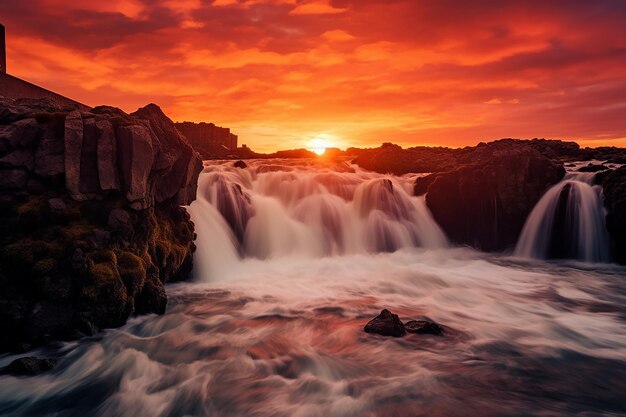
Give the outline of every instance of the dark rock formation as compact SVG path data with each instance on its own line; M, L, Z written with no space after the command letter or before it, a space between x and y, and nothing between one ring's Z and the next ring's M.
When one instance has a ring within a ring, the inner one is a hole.
M601 164L589 164L587 165L582 167L577 170L580 172L598 172L603 171L608 169L610 168L606 166Z
M237 168L243 169L247 168L247 164L243 161L242 160L238 160L232 165Z
M436 323L432 321L428 320L411 320L404 324L405 330L409 333L417 334L421 334L442 335L444 332L442 327Z
M180 131L200 154L203 159L220 158L224 158L234 156L237 150L237 135L231 133L229 128L219 127L212 123L201 123L183 122L175 124L176 128Z
M609 171L598 174L600 183L603 187L604 195L604 201L607 212L606 219L606 226L614 244L614 260L619 263L626 264L626 167L622 167L613 171Z
M604 160L616 163L626 163L626 149L610 147L596 148L580 148L577 143L557 140L535 139L530 140L502 139L488 144L481 143L475 147L468 147L456 149L440 147L415 147L403 149L397 145L386 143L378 148L368 149L348 148L344 154L354 157L353 162L366 169L381 173L390 173L398 175L409 173L427 173L446 172L470 163L475 159L476 151L486 146L503 145L507 144L513 146L523 144L537 151L548 159L563 161Z
M57 359L32 357L23 357L13 361L7 366L1 369L0 370L0 374L16 376L35 376L52 370L56 365L58 361Z
M548 188L561 180L564 175L564 169L561 163L545 157L531 145L518 141L499 141L480 145L469 154L464 154L462 160L466 162L450 172L432 174L416 181L416 193L427 190L426 201L436 221L453 242L470 245L479 249L490 251L505 249L515 243L527 217L534 206Z
M368 333L374 333L386 336L400 337L405 335L406 331L402 323L397 315L392 313L387 309L383 309L379 315L367 323L364 328L364 331Z
M149 105L130 115L112 107L97 107L89 111L67 111L43 100L0 100L0 287L0 350L18 350L60 339L71 339L105 328L124 324L129 315L135 313L162 313L167 305L163 283L186 278L191 270L194 232L188 213L181 207L195 199L197 179L203 165L198 155L157 106Z
M418 147L406 149L402 149L400 146L389 143L384 143L380 148L360 150L352 148L346 151L347 154L357 155L353 162L365 169L381 173L388 173L398 175L402 175L408 173L427 173L445 171L453 168L456 163L456 156L457 150L448 148L438 147Z
M200 191L209 194L207 197L222 215L231 228L238 241L243 245L245 231L249 220L255 214L250 195L242 189L240 185L227 180L220 174L209 176L205 184L206 190ZM214 200L211 196L215 197Z

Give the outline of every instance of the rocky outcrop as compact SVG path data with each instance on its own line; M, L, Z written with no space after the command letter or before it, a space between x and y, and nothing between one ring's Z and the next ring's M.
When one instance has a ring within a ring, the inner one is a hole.
M219 127L212 123L202 123L183 122L175 124L176 128L184 135L204 159L219 158L225 158L235 155L237 151L237 135L231 133L229 128Z
M502 145L515 146L522 144L537 151L545 157L560 161L572 161L599 160L617 163L626 163L626 149L612 147L590 148L581 148L577 143L558 140L534 139L529 140L509 139L501 139L488 144L482 143L475 147L468 147L455 149L442 147L413 147L405 149L390 143L384 143L380 148L364 149L350 148L346 150L345 155L354 157L353 162L365 169L381 173L389 173L397 175L402 175L408 173L430 173L451 171L462 165L470 164L476 158L476 150L486 146Z
M622 167L612 171L606 171L598 174L598 179L603 188L604 200L605 207L607 211L606 220L606 226L614 244L613 253L613 259L622 264L626 264L626 167Z
M203 165L198 155L157 106L149 105L130 115L112 107L97 107L87 111L64 109L44 100L0 100L0 288L0 350L22 350L54 340L75 338L104 328L122 325L131 314L163 312L166 306L165 283L186 278L191 272L194 234L188 213L182 207L195 199L197 179Z
M364 332L378 334L384 336L401 337L409 333L421 335L429 335L442 336L445 332L443 326L429 319L411 320L403 324L398 315L391 312L387 309L383 309L380 314L368 322L364 328Z
M482 250L491 251L502 250L515 244L527 217L535 205L548 188L561 180L565 172L562 164L544 156L530 144L518 141L499 141L477 146L471 153L463 155L464 164L453 170L417 179L415 188L416 194L426 193L426 202L436 221L453 242L469 245Z
M364 331L368 333L373 333L385 336L400 337L405 335L406 331L402 323L397 315L392 313L387 309L383 309L380 314L368 322L364 327Z
M389 143L384 143L381 147L372 149L359 149L351 148L346 151L347 154L357 155L353 162L365 169L376 172L387 174L402 175L408 173L427 173L438 172L452 169L457 163L457 150L448 148L438 147L416 147L407 149L403 149L397 145Z

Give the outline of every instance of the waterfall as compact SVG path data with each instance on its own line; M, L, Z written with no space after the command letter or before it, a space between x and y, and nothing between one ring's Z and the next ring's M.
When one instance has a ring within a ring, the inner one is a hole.
M548 190L533 209L525 224L515 250L515 255L525 257L544 259L574 259L590 262L606 262L610 260L609 245L609 239L604 220L605 213L602 202L601 187L592 185L595 173L586 173L576 172L567 174L565 179Z
M362 170L344 163L300 161L249 161L246 169L235 168L231 162L208 163L200 177L197 199L189 209L198 232L196 266L204 278L225 273L246 258L266 259L290 256L321 257L363 253L391 252L408 247L441 248L447 246L447 239L432 217L423 198L410 195L411 179L378 174Z

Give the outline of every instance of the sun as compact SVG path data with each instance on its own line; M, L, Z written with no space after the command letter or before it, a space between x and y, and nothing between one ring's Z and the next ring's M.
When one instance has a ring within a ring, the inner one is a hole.
M317 135L313 138L307 142L307 150L315 153L318 155L322 155L325 153L326 149L333 146L331 141L335 138L333 136L328 134L323 133Z

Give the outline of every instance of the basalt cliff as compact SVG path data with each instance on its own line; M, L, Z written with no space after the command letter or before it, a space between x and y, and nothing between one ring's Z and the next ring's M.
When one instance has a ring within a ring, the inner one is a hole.
M185 279L190 275L194 248L194 226L183 205L189 205L195 198L198 176L203 167L200 157L159 108L151 104L129 115L116 108L101 106L88 111L62 107L48 100L0 99L0 288L0 350L24 350L56 340L65 340L92 334L100 329L123 325L131 314L164 313L167 301L164 286L167 282Z

